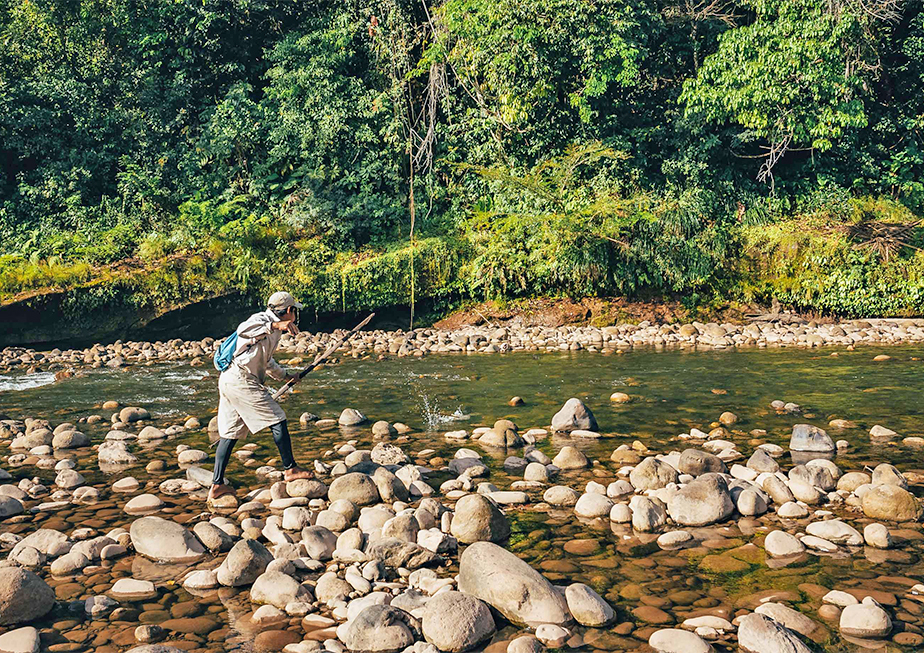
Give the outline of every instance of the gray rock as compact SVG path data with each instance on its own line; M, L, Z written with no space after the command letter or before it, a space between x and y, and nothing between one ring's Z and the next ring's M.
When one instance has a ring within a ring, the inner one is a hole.
M864 472L849 472L839 477L837 484L837 490L852 492L862 485L871 484L871 476Z
M615 620L615 613L612 607L597 593L587 585L580 583L573 583L566 588L565 594L568 608L575 620L581 625L591 627L603 627Z
M533 627L543 624L567 625L573 621L565 597L540 574L515 555L496 545L488 542L478 542L467 547L460 558L458 581L459 590L484 601L497 610L513 623Z
M587 406L580 400L576 398L570 398L558 412L553 416L551 424L553 431L564 432L569 432L575 430L581 430L598 431L598 424L593 414Z
M238 587L252 584L259 576L263 574L273 557L266 547L255 540L245 539L237 542L229 552L217 571L217 578L220 584L229 587Z
M810 535L822 538L834 543L852 546L861 546L864 542L863 536L854 528L838 519L832 519L823 521L810 523L806 528L806 532Z
M119 467L133 465L138 462L138 458L130 452L128 446L125 442L116 440L107 440L100 444L98 451L98 461L101 467Z
M289 497L304 497L309 499L324 498L327 494L328 489L325 484L317 480L311 479L299 479L286 483L286 491Z
M544 653L545 647L534 635L528 634L517 637L510 642L505 653Z
M250 590L250 601L260 604L267 604L282 609L288 604L294 602L309 602L313 600L310 590L307 586L301 584L291 576L277 571L266 571L255 580Z
M695 633L680 629L662 629L654 632L649 638L648 644L657 653L714 653L712 646Z
M892 630L892 622L890 617L884 609L875 603L862 603L844 607L840 616L839 629L842 634L855 637L868 638L879 638L887 636Z
M738 626L738 643L740 650L746 653L812 653L810 648L802 642L795 633L776 621L764 615L756 613L751 613L740 618Z
M384 442L380 442L374 446L371 452L371 460L380 465L402 465L410 463L410 459L400 448L393 444Z
M668 501L668 512L672 520L677 524L693 526L701 526L711 524L726 519L734 512L735 506L731 499L726 482L723 477L716 474L705 474L679 489Z
M362 651L366 653L395 653L413 645L416 637L420 632L420 622L408 613L392 606L379 604L368 606L346 625L343 641L351 651Z
M351 472L343 475L335 479L331 484L328 491L329 501L333 502L341 499L345 499L358 506L370 505L379 502L380 498L378 488L370 476L357 472Z
M372 475L372 479L376 486L382 501L391 503L395 501L406 501L410 498L408 489L404 484L394 473L383 467L379 467Z
M884 525L877 523L870 523L864 529L864 539L867 545L875 548L884 549L892 548L892 540L889 531Z
M150 413L145 409L138 407L124 407L119 413L119 421L126 423L131 423L137 421L150 419Z
M739 513L743 516L757 516L766 512L768 508L766 495L754 489L749 488L741 491L738 495L736 506Z
M778 623L795 632L811 638L822 628L818 623L800 612L780 603L772 602L768 602L762 604L755 608L755 612L769 617Z
M783 531L776 530L769 533L764 540L764 545L767 552L771 557L785 557L799 555L805 551L804 545L794 536Z
M629 478L630 482L636 490L654 490L662 488L671 483L679 483L679 475L676 469L667 463L651 456L643 460L631 471Z
M397 568L402 567L412 570L427 566L437 566L444 561L441 557L415 543L407 542L391 538L375 541L369 548L367 552L369 559L376 560L389 567Z
M781 479L776 476L767 476L763 482L762 488L778 506L794 501L795 497L790 489Z
M882 463L873 470L871 481L872 485L894 485L907 490L908 486L907 481L902 473L895 467L887 463Z
M132 648L125 653L185 653L185 649L180 649L172 646L160 644L144 644L144 645Z
M457 591L445 591L435 595L426 605L422 620L422 630L426 641L434 645L441 651L453 653L469 650L488 639L495 631L495 622L487 605L480 600Z
M655 531L665 524L667 520L667 512L660 502L649 497L641 495L635 495L630 499L629 506L632 513L631 518L633 529L640 532L651 532Z
M789 471L788 476L790 482L797 481L813 487L819 488L827 492L836 488L836 483L830 472L824 468L816 466L796 465Z
M351 408L345 408L342 412L337 422L342 426L355 426L363 423L367 421L367 418L358 410Z
M89 437L80 431L71 430L59 433L54 436L52 443L53 449L70 449L90 446L90 442Z
M593 492L582 494L574 507L575 514L580 517L588 518L589 519L607 517L612 509L614 502L604 495Z
M780 470L779 464L763 449L757 448L749 459L746 466L760 473L774 473Z
M568 507L576 505L579 498L579 494L571 488L566 486L554 486L547 489L543 495L543 500L551 505L558 507Z
M4 495L0 495L0 519L20 514L24 512L24 506L19 500L13 497Z
M130 536L132 544L137 552L156 561L168 563L194 563L205 557L206 551L201 542L189 531L181 525L169 520L154 516L149 516L135 520L130 527Z
M347 598L353 590L352 586L344 580L338 577L336 573L329 572L322 575L316 583L314 592L317 600L326 603L343 598Z
M28 570L15 567L0 568L0 625L9 625L33 621L47 614L55 604L55 593L39 576Z
M400 514L390 519L383 524L381 534L385 538L393 538L409 542L417 542L417 536L420 530L419 523L414 514Z
M678 471L683 474L689 474L695 477L707 473L716 473L723 474L728 472L727 468L725 464L719 457L714 454L691 448L683 451L679 459L678 466Z
M791 451L804 452L815 452L828 453L836 451L835 443L825 431L817 427L807 424L795 424L793 428L789 447Z
M321 561L326 561L331 559L336 548L338 540L336 535L328 529L322 526L315 525L304 528L301 534L303 543L310 558Z
M228 551L234 545L234 539L224 531L213 524L206 522L199 522L194 525L193 532L206 548L213 553Z
M0 635L0 650L4 653L38 653L41 649L41 642L39 633L34 627L28 626L12 630Z
M884 521L916 521L920 518L921 510L918 500L908 491L896 485L878 485L870 488L863 496L861 502L863 511L866 516L872 519Z
M552 460L552 464L565 471L569 470L582 469L590 466L590 463L585 455L580 451L574 447L570 446L564 446Z
M499 542L509 537L510 531L509 521L502 511L484 496L477 494L469 494L459 499L456 504L451 526L450 532L458 541L466 544L481 541Z

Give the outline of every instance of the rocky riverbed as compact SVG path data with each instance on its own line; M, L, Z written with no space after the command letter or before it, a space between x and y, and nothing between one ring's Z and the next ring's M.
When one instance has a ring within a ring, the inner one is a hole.
M366 407L379 405L353 389L358 408L322 402L301 416L295 451L317 473L317 481L282 482L271 443L259 435L237 447L231 471L237 494L208 507L210 410L180 416L163 402L108 401L68 411L63 406L32 414L3 394L4 419L0 428L0 548L0 651L415 651L538 651L557 648L591 651L748 652L878 650L911 651L924 647L924 598L920 493L924 479L911 405L902 420L892 421L886 408L873 423L868 413L825 415L791 395L743 411L722 387L700 389L726 408L694 427L662 412L670 437L616 434L612 424L617 414L642 422L646 404L659 401L655 385L621 378L618 391L592 399L559 396L551 409L524 422L515 413L543 401L539 392L485 402L502 419L461 422L427 433L416 414L384 422ZM62 382L64 390L119 372L105 368ZM303 399L297 394L286 407L291 412ZM902 349L893 358L914 364Z
M646 322L602 327L468 327L454 331L423 328L410 331L364 331L341 348L340 353L346 356L420 356L439 353L497 353L517 351L558 351L625 352L639 347L718 349L753 347L806 347L902 344L924 342L924 319L873 319L824 324L789 317L784 321L755 321L746 325L736 324L698 323L653 325ZM194 365L207 365L218 343L213 337L198 341L118 342L76 350L53 349L42 351L19 347L8 347L0 351L0 370L50 371L65 375L82 366L98 367L104 365L116 368L132 364L145 364L161 361L189 360ZM280 346L282 352L310 356L326 350L341 333L302 333L297 336L284 336Z

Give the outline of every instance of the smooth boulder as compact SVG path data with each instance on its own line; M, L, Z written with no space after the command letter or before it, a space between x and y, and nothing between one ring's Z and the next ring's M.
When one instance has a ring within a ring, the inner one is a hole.
M705 474L684 486L668 499L668 512L672 520L678 524L688 526L702 526L724 520L734 512L736 506L731 499L726 482L723 477L716 474Z
M478 542L467 547L460 558L458 580L459 590L486 602L513 623L533 627L543 624L568 625L573 621L564 596L543 576L514 554L494 544L487 542Z
M344 498L357 506L363 506L377 503L380 499L378 488L370 476L359 472L351 472L338 477L332 482L328 490L328 498L331 503Z
M192 563L200 560L206 556L206 549L202 544L191 532L181 525L173 521L153 516L148 516L134 521L130 527L130 539L137 552L155 561L167 563Z
M871 487L862 497L861 503L864 514L869 518L877 520L902 522L917 521L921 515L921 507L914 495L899 486L886 484Z
M833 441L823 429L807 424L797 424L793 426L789 447L791 451L804 452L829 453L836 451L836 447Z
M455 653L469 650L491 637L496 628L490 609L480 600L457 591L444 591L437 594L429 600L424 610L422 621L422 629L425 640L434 645L441 651Z
M570 432L574 430L581 430L598 431L598 424L592 412L580 399L574 398L570 398L558 412L553 416L551 424L552 430L556 432Z
M489 499L479 494L468 494L457 501L451 524L450 533L460 542L467 544L482 541L497 542L505 540L510 534L510 527L508 519L500 509Z
M9 625L33 621L47 614L55 604L55 593L41 578L31 571L16 567L0 568L0 625Z
M403 610L385 604L375 604L367 607L346 624L342 640L351 651L362 651L368 653L395 653L413 645L420 628L418 620Z

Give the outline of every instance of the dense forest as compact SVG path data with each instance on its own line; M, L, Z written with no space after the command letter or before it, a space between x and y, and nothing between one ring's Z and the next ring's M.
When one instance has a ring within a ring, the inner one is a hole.
M321 312L424 302L439 308L473 300L544 295L672 296L694 305L719 301L770 301L841 315L924 314L924 47L924 12L918 0L203 0L0 0L0 298L8 301L44 289L92 286L100 296L122 291L134 302L171 304L236 290L258 293L281 282Z

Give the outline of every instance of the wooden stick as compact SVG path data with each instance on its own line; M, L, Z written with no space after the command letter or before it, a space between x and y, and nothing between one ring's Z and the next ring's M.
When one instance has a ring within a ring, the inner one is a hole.
M372 313L348 333L332 345L325 351L317 356L311 364L304 369L295 377L287 382L275 392L272 399L277 400L281 397L300 380L333 354L337 349L371 321L376 313Z

